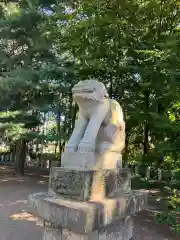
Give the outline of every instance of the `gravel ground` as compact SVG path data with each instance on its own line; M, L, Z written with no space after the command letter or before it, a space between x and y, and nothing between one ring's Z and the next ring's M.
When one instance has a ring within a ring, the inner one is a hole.
M22 178L5 176L1 176L0 179L0 240L42 240L42 224L37 218L32 216L26 212L27 208L27 198L30 193L37 192L47 191L47 178L34 177L30 179L26 177ZM150 211L144 211L134 217L134 240L176 240L180 239L179 237L175 237L170 231L168 227L156 224L153 218L153 212L149 210Z

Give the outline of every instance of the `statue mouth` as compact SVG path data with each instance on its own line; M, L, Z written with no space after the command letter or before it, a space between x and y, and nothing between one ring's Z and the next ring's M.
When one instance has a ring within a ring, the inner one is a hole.
M74 92L73 94L73 98L76 99L81 99L79 98L88 99L94 99L93 92L88 91L86 92Z
M92 99L94 94L92 93L94 93L94 89L92 88L84 88L84 89L76 87L77 88L73 88L72 90L73 96L75 99L79 98L88 99Z
M84 93L80 92L82 93L74 93L73 95L73 99L78 102L81 101L85 103L89 102L90 101L94 101L99 102L101 101L97 96L92 93L88 92L82 92Z
M94 89L93 88L91 89L85 89L73 88L72 91L73 94L80 94L93 93Z

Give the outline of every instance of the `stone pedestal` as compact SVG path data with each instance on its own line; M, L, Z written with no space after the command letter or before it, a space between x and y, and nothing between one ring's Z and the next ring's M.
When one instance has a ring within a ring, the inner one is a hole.
M116 152L107 151L102 154L99 154L91 152L87 152L82 153L76 152L66 152L62 154L62 158L61 161L62 167L66 168L75 169L113 169L117 167L117 166L121 167L122 165L122 156L121 154Z
M100 198L113 197L117 196L122 193L127 193L131 192L131 188L130 173L129 169L116 168L114 169L101 169L95 170L89 169L82 169L76 170L68 168L68 169L57 167L56 168L52 168L50 174L49 189L51 193L55 192L54 193L61 197L82 201L87 201L92 200L93 196L98 195Z
M29 198L30 212L44 220L44 228L43 239L47 240L129 240L133 238L132 215L146 208L147 200L147 195L140 191L132 191L131 186L130 173L128 169L116 168L90 168L80 167L72 170L69 164L67 168L63 167L61 168L55 167L51 169L49 184L49 191L46 193L38 193L30 195Z
M77 240L123 240L125 239L132 240L132 221L131 217L126 217L128 218L124 219L118 221L110 226L106 226L106 227L101 229L98 231L91 232L86 234L79 234L75 233L70 230L59 228L58 229L53 227L51 223L49 222L44 221L44 227L43 240L57 240L55 239L62 240L72 240L70 239Z

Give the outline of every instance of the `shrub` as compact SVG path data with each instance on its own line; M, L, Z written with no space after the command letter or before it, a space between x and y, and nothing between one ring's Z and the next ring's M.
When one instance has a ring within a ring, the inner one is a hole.
M180 195L177 189L173 189L171 192L171 196L168 199L168 211L161 213L156 214L156 220L157 222L162 224L166 224L170 225L172 230L178 235L180 235L180 225L177 221L177 212L179 212L180 210Z
M175 180L180 181L180 169L177 169L172 171L172 175Z

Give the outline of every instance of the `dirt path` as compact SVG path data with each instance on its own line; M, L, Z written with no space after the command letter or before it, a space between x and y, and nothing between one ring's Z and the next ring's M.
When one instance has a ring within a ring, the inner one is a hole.
M22 178L6 176L1 176L0 179L0 240L42 240L42 224L37 218L32 216L27 213L27 198L30 193L37 192L47 191L47 177L40 177L31 179L27 177ZM151 211L144 211L134 217L134 240L178 240L179 238L172 235L169 229L165 226L158 225L154 222Z

